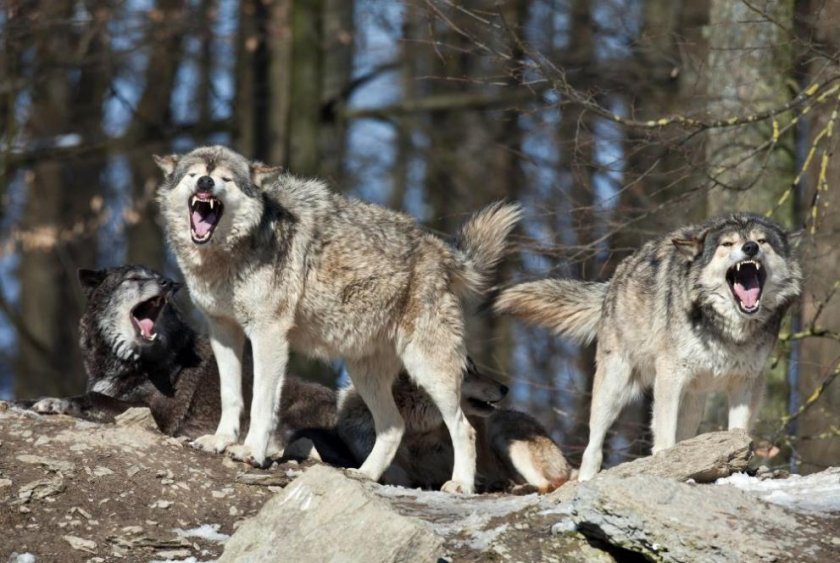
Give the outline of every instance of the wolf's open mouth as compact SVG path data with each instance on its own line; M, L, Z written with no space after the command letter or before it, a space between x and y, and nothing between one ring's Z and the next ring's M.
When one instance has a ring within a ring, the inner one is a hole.
M496 410L496 401L485 401L475 398L470 397L467 400L470 406L471 410L473 410L475 414L486 416Z
M726 278L736 302L743 313L752 314L759 310L763 287L766 277L766 272L759 261L752 260L743 260L732 267L727 271Z
M164 296L159 295L143 301L134 307L131 312L131 319L140 337L149 342L156 340L158 335L155 331L155 325L159 315L165 304L165 300Z
M203 192L198 192L190 197L188 205L190 213L190 218L191 234L193 242L200 244L209 241L223 213L223 205L220 200L210 195Z

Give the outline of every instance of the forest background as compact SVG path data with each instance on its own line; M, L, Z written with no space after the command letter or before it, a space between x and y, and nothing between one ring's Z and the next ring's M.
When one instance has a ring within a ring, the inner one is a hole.
M606 280L620 260L653 235L721 213L743 209L765 214L806 235L799 251L806 274L804 297L786 324L771 366L765 402L755 433L767 462L805 472L840 464L840 384L831 384L840 372L840 164L837 126L840 90L840 1L816 0L4 0L0 22L0 398L80 393L86 381L78 350L77 322L85 303L76 281L76 268L139 263L179 276L164 242L154 192L161 177L150 155L186 151L201 144L220 143L299 175L323 177L338 191L409 213L433 231L450 237L471 211L501 198L523 202L526 215L513 251L494 281L500 286L553 275ZM540 329L495 317L477 306L469 322L469 349L481 368L512 384L511 405L537 416L576 463L586 441L594 348L573 346ZM606 457L610 464L649 452L650 396L627 409L611 435ZM341 363L326 365L295 357L294 371L334 386L343 378ZM721 398L709 402L703 429L719 428L725 421Z

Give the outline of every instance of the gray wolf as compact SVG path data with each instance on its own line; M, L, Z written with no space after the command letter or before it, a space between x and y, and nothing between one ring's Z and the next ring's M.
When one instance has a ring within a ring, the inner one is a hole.
M79 280L87 296L87 305L79 323L81 351L88 376L87 392L79 396L64 398L46 398L36 401L21 401L16 404L44 413L66 414L101 421L109 421L132 406L148 406L160 430L168 435L195 438L213 430L221 412L218 372L207 338L198 335L182 318L173 299L179 284L148 268L141 266L123 266L99 270L79 270ZM283 424L276 428L277 440L285 444L293 433L335 431L337 393L321 385L290 377L285 380L281 411ZM353 463L353 457L331 446L335 456L324 461L340 464ZM250 360L246 356L244 375L247 382L252 376Z
M619 264L612 279L604 284L569 280L544 280L517 285L501 292L494 306L497 312L508 313L545 326L573 340L586 343L597 336L596 364L589 428L590 434L579 475L581 480L591 479L601 467L604 436L624 405L647 387L653 387L653 453L672 446L675 442L695 435L702 418L707 391L726 390L729 401L728 428L748 429L759 407L764 385L763 368L775 344L783 316L800 293L801 269L792 252L798 236L786 233L777 223L754 214L737 213L711 219L700 225L684 227L648 243Z
M470 361L462 386L461 404L476 432L477 468L477 488L483 492L507 491L516 486L530 488L543 493L551 491L569 480L571 471L560 449L538 422L525 413L497 408L495 404L507 395L507 387L484 375ZM442 418L428 394L420 388L403 371L394 383L393 392L397 407L405 422L406 431L393 462L383 474L381 481L385 484L436 489L449 477L453 463L453 449ZM375 434L372 415L351 384L339 392L338 434L358 460L363 460L373 448Z
M220 369L222 412L216 433L196 439L195 446L261 466L268 456L290 348L320 359L343 358L353 384L373 413L377 434L375 446L358 471L376 481L393 458L405 428L389 389L402 366L430 395L441 412L455 445L455 464L446 490L472 492L474 473L474 433L460 407L460 380L466 357L463 340L464 324L460 297L485 290L490 273L503 255L506 238L520 217L519 206L495 204L478 213L461 229L459 245L451 246L420 228L414 220L402 214L334 193L319 181L301 179L251 161L222 146L198 148L187 154L155 157L165 176L158 193L167 236L195 303L208 320L212 347ZM242 408L241 355L246 337L252 344L255 365L251 425L243 444L237 445Z

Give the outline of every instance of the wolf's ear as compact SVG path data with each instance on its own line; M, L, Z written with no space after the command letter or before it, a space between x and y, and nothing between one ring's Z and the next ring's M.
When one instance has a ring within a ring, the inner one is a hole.
M268 179L282 172L282 167L274 167L268 166L258 161L254 161L250 163L250 174L252 183L256 186L261 188Z
M681 255L690 260L692 260L702 253L705 235L699 235L701 236L688 238L672 239L672 242Z
M166 177L170 176L173 172L181 156L174 154L170 154L165 156L153 155L153 158L158 166L163 172Z
M79 268L77 272L79 282L87 297L89 297L94 290L102 283L107 275L104 270L99 270L83 269Z

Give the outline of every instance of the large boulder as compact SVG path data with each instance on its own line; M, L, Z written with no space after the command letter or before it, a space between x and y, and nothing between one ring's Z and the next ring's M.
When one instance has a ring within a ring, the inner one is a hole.
M836 522L761 501L749 493L730 487L688 484L665 478L640 475L626 478L608 475L580 485L565 512L577 531L595 540L606 542L620 549L640 554L651 560L675 562L790 561L840 561Z
M627 477L642 474L675 479L681 481L693 480L698 483L708 483L746 469L752 456L752 442L748 434L742 430L732 430L706 433L678 443L674 447L661 451L654 455L621 464L602 473L614 477Z

